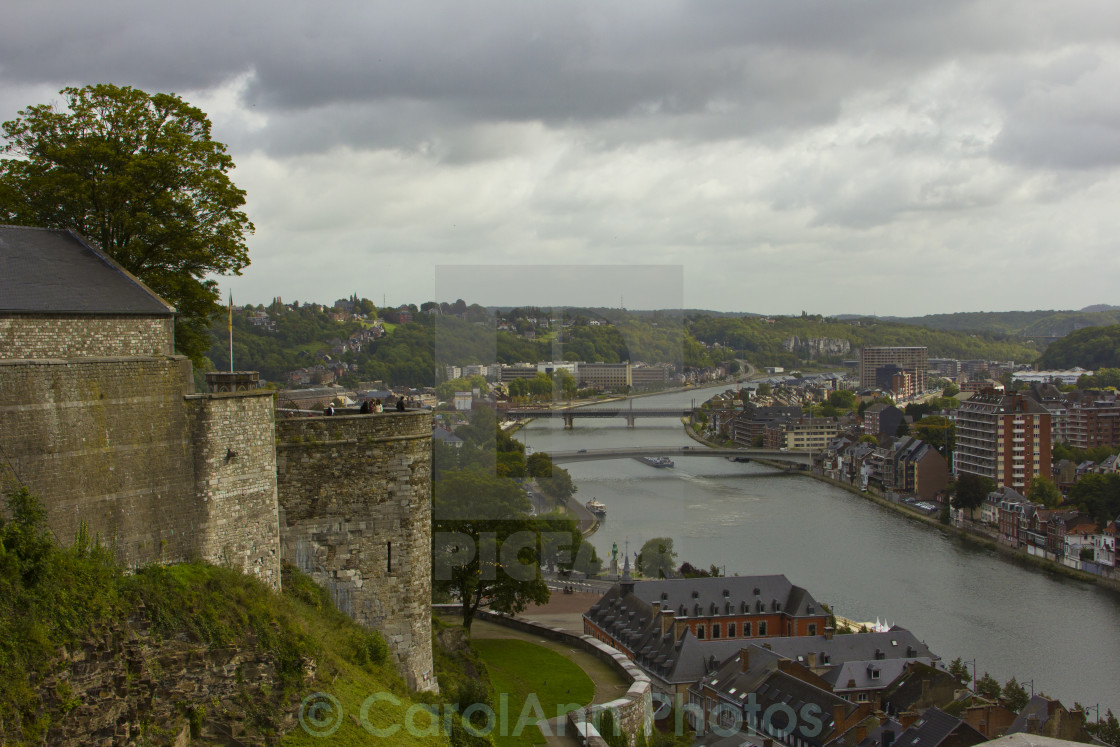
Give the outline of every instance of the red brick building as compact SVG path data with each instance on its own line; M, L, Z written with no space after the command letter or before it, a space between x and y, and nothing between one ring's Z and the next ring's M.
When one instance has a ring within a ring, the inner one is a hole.
M676 640L687 630L700 640L714 640L823 635L830 616L806 590L790 583L783 575L638 581L624 580L611 588L584 616L584 632L623 652L632 659L641 651L671 633Z
M953 464L957 473L970 473L990 478L997 487L1008 486L1022 492L1034 476L1051 476L1051 413L1036 401L1018 394L1001 394L991 390L986 390L961 404L955 415L957 438Z

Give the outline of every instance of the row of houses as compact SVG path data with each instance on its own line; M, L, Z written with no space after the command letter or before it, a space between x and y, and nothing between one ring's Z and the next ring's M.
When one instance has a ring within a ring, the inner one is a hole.
M682 710L703 745L739 745L748 734L792 747L968 747L1009 733L1030 732L1072 739L1085 738L1083 713L1070 713L1056 701L1035 697L1019 714L972 694L916 635L902 627L838 635L829 624L830 614L809 592L779 575L635 581L627 574L584 614L584 633L619 650L647 675L654 691L686 705Z
M1117 573L1116 537L1120 529L1120 516L1101 528L1093 517L1074 509L1050 509L1029 500L1014 489L1005 486L989 493L978 510L978 516L970 517L964 510L952 509L952 521L959 526L975 520L1000 542L1034 556L1060 563L1068 567L1100 574L1113 574Z

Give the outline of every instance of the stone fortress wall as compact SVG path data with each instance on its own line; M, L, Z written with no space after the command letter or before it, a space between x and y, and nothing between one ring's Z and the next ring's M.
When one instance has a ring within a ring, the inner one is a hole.
M398 413L276 422L272 394L256 390L194 394L190 361L173 354L171 318L0 314L0 489L22 483L43 500L52 532L61 544L71 544L83 523L90 534L116 546L120 560L129 566L199 559L238 568L279 589L281 557L291 561L329 588L342 607L363 624L382 630L408 682L419 689L435 690L430 637L430 416L426 413Z
M277 464L282 556L330 590L337 605L361 624L382 631L411 687L423 690L436 689L431 648L430 601L431 416L426 412L387 412L382 414L282 419L277 421Z

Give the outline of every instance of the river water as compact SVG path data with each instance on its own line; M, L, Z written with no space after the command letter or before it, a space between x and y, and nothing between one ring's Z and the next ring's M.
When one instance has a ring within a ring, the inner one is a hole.
M1120 594L1025 568L843 490L804 476L781 474L761 465L733 463L718 457L677 457L675 469L658 469L630 459L567 463L583 502L595 496L607 506L607 517L592 539L601 557L608 558L613 543L634 553L651 537L671 536L679 559L705 569L714 563L730 575L783 574L844 617L864 621L884 620L910 629L944 659L975 659L978 673L989 672L1001 682L1013 676L1071 707L1075 701L1120 713ZM576 419L574 429L565 431L561 420L536 420L518 432L518 438L534 450L589 450L628 446L699 446L686 435L679 419L641 418L633 430L621 419ZM684 392L634 399L634 407L691 406L718 390Z

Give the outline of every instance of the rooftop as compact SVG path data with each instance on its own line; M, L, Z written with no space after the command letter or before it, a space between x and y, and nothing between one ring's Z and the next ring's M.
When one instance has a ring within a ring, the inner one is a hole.
M170 316L176 310L105 254L72 231L0 225L0 312L21 313L113 314Z

